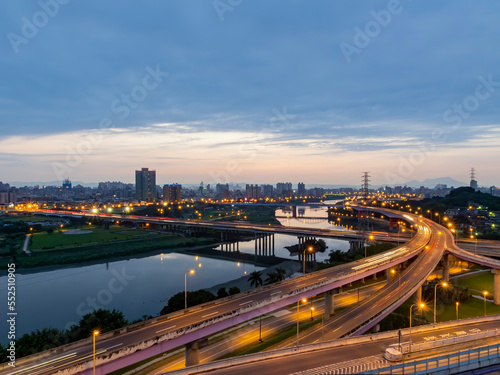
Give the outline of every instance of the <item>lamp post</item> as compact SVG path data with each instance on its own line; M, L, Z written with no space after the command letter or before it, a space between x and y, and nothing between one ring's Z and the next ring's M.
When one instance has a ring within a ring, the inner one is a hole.
M398 275L398 294L399 296L399 291L401 287L401 272L399 272ZM391 269L391 271L390 271L394 277L394 275L395 275L397 271L395 269Z
M299 344L299 304L301 300L298 300L297 303L297 326L296 343L297 348ZM303 303L306 303L307 301L304 297L302 300Z
M410 307L410 323L409 340L409 352L411 352L411 347L412 341L411 337L412 319L412 310L413 306L418 306L416 307L424 308L425 306L425 304L421 303L419 304L412 304Z
M306 251L310 251L311 252L313 251L313 247L312 246L308 246L305 250L304 248L303 255L303 274L305 274L305 255Z
M367 255L367 238L365 237L364 245L365 257L366 259ZM374 238L374 236L373 235L369 235L368 238L368 240L372 241Z
M434 291L434 324L436 324L436 298L437 286L440 285L443 287L447 287L448 284L445 282L440 283L442 284L437 283L435 284Z
M475 240L475 252L477 255L477 237L475 237L475 236L471 234L470 237L470 238Z
M488 295L488 292L486 291L483 292L484 306L484 316L486 316L486 295Z
M185 309L187 309L187 275L190 274L194 274L195 272L195 270L193 269L185 273L184 282L185 280Z
M456 320L458 320L458 309L459 303L457 300L456 305Z
M95 358L95 341L96 337L99 333L98 329L93 332L93 374L95 375L95 367L96 363Z
M260 316L259 319L259 342L263 343L262 336L262 316Z

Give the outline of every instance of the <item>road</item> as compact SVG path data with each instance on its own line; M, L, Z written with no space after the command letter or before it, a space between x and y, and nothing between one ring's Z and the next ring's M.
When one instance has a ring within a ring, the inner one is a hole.
M96 349L96 358L105 357L125 347L148 341L151 346L146 351L143 346L140 352L130 352L125 358L97 368L96 374L100 375L129 364L166 351L274 310L281 308L302 298L307 298L382 270L414 255L427 244L431 236L431 228L428 223L417 224L419 229L415 237L406 244L398 248L354 262L327 269L260 288L225 299L198 306L179 314L168 316L158 322L130 332L120 334L104 340L97 340ZM36 359L24 362L13 373L10 368L2 370L0 374L33 375L50 374L58 370L67 368L77 363L88 362L92 357L92 347L90 342L71 351L58 351L42 360ZM377 304L376 308L362 313L346 325L352 328L357 324L377 313L395 298L393 294L388 299ZM421 267L431 267L431 261ZM404 288L412 286L405 283ZM421 269L418 274L426 272Z
M210 344L206 347L200 350L200 363L205 363L210 362L222 357L250 344L258 342L259 337L259 319L255 319L239 326L233 327L225 332L223 341L218 337L220 333L208 338ZM262 316L262 337L264 341L286 328L294 327L297 319L296 308L293 306ZM387 284L385 280L369 285L361 286L358 294L358 288L347 290L335 297L335 309L351 306L359 301L357 300L363 300L368 297ZM311 313L310 306L314 305L313 317L321 327L322 316L324 309L324 298L322 297L309 302L300 310L299 319L301 323L310 323ZM150 374L184 368L185 366L184 348L181 348L167 360L162 360L163 366ZM281 346L276 346L272 348L277 348Z
M324 340L333 340L342 337L358 328L361 322L373 321L371 325L375 324L395 309L413 294L418 287L425 282L436 266L439 262L445 250L446 242L446 235L441 231L439 226L429 221L428 224L434 229L429 244L413 262L400 274L396 277L386 286L354 306L335 315L326 322ZM314 328L302 336L300 340L300 344L318 342L323 339L323 334L320 329Z
M382 364L388 362L382 357L387 347L398 343L397 338L391 338L379 339L373 338L371 342L367 342L328 349L316 350L304 353L290 355L272 359L264 359L251 363L234 366L217 370L211 370L209 373L216 375L228 375L241 374L250 375L254 374L261 375L289 375L300 371L304 371L334 364L339 368L344 368L346 373L352 373L348 370L356 364L371 362L377 360ZM420 333L412 332L412 342L415 343L423 342L434 337L456 336L464 332L474 332L474 330L486 330L498 328L498 321L481 323L473 323L460 327L434 328L429 324L428 331ZM408 334L403 334L402 338L402 342L408 342L409 338ZM198 371L197 373L208 373L204 371ZM168 374L174 375L176 372L169 372Z

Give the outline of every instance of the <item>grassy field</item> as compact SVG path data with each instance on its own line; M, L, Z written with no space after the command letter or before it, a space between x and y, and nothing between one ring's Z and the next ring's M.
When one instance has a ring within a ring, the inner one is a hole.
M489 291L489 298L491 298L493 293L493 276L489 271L484 273L474 274L453 280L452 281L455 285L463 287L468 287L472 295L480 295L483 290ZM460 303L458 307L458 313L459 319L471 318L484 316L484 299L473 298L468 303ZM456 303L444 304L438 299L436 309L436 318L437 322L443 322L456 320ZM425 302L426 306L421 313L416 313L416 307L413 307L413 314L416 318L413 324L417 324L418 319L425 319L427 324L433 322L434 308L434 302L432 298ZM409 317L410 306L414 303L413 297L406 301L393 313L400 316ZM486 315L491 315L500 314L500 306L494 305L492 300L486 299ZM385 319L391 319L391 316L387 318Z
M467 276L462 277L453 281L457 285L464 287L468 287L471 290L476 291L479 293L483 291L488 291L489 294L493 294L494 276L490 271L484 272Z
M12 217L2 218L1 221L8 222L13 222L17 221L22 222L42 222L46 221L49 222L54 221L59 222L64 219L46 217L36 216L10 216Z
M120 257L129 257L158 250L166 250L200 246L209 246L216 242L214 239L206 238L186 238L176 235L166 235L149 240L139 239L91 245L84 245L77 247L54 249L50 251L43 251L35 252L30 256L23 254L17 254L16 259L16 264L18 269L25 268L30 268L42 266L51 266L82 263L92 261L101 261L109 260ZM6 264L12 261L11 257L0 257L0 267L5 267Z
M131 240L140 238L149 239L159 238L166 235L148 231L113 226L107 229L90 226L88 227L83 227L81 231L91 231L91 233L83 234L65 234L66 230L56 232L49 234L45 232L35 233L31 244L28 249L34 252L46 249L52 249L57 247L70 246L79 246L92 243L105 243Z

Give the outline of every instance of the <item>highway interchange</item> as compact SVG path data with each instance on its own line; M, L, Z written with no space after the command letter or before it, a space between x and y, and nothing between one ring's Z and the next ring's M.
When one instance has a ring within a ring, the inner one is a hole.
M447 246L453 246L453 238L450 233L431 221L419 219L417 215L404 215L412 220L418 229L416 236L406 244L394 250L358 261L306 275L237 295L232 298L221 300L189 309L183 313L170 315L153 324L97 342L96 349L97 357L103 357L128 346L133 346L140 342L154 341L155 345L146 350L133 353L119 360L97 368L96 374L105 374L122 366L168 350L295 302L303 297L307 298L385 269L421 253L401 275L371 297L338 315L327 323L335 328L326 330L325 339L334 339L353 331L363 323L372 319L366 330L394 309L415 291L426 279L438 263ZM41 360L28 361L15 371L0 371L0 374L33 375L50 374L80 362L88 362L92 354L92 346L87 344L68 351L60 351ZM245 229L273 231L281 231L280 227L255 226L244 223ZM208 328L199 329L203 321ZM159 223L163 223L165 219L153 219ZM312 334L307 340L317 340ZM154 221L148 217L148 222Z

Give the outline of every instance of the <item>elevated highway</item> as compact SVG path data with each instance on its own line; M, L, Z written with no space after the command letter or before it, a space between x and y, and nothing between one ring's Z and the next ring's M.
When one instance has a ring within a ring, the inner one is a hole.
M361 337L342 339L328 342L305 345L295 348L290 348L260 353L203 364L179 370L162 373L172 375L204 374L225 375L241 374L274 375L306 374L315 375L330 373L335 374L362 373L369 370L387 366L390 364L383 356L387 348L398 343L398 331L391 331ZM444 337L463 337L470 333L484 332L498 328L500 320L499 316L469 319L416 327L412 328L412 344L424 343ZM409 340L409 329L403 329L401 342L406 344ZM453 352L457 349L450 348L448 352Z
M150 217L130 215L105 214L101 213L97 214L84 212L63 211L49 210L38 210L29 212L41 215L63 217L81 217L92 218L97 217L105 220L116 221L126 221L138 223L146 223L158 225L170 225L188 227L194 227L219 230L237 230L251 232L258 232L275 233L302 236L310 236L330 238L335 238L347 240L362 240L366 239L368 235L373 235L375 241L398 242L402 242L411 238L411 235L395 234L384 232L368 232L348 230L315 229L311 228L276 226L261 224L253 224L243 221L230 222L226 221L212 221L190 220L155 217ZM400 220L406 220L402 215Z
M100 336L97 343L97 375L105 374L177 347L200 339L208 335L296 302L303 298L308 298L384 270L415 256L428 244L432 236L432 227L425 222L415 223L417 232L414 238L404 245L390 251L354 262L288 280L236 295L232 297L195 307L182 312L161 317L152 321ZM16 375L31 374L49 374L58 370L70 368L72 372L92 373L90 359L92 352L89 340L80 343L61 348L20 360ZM404 283L404 288L412 289L421 279L416 277L415 282ZM360 325L373 311L357 321ZM10 369L3 368L0 374L8 374ZM161 223L164 219L154 219ZM398 298L393 295L390 300Z

